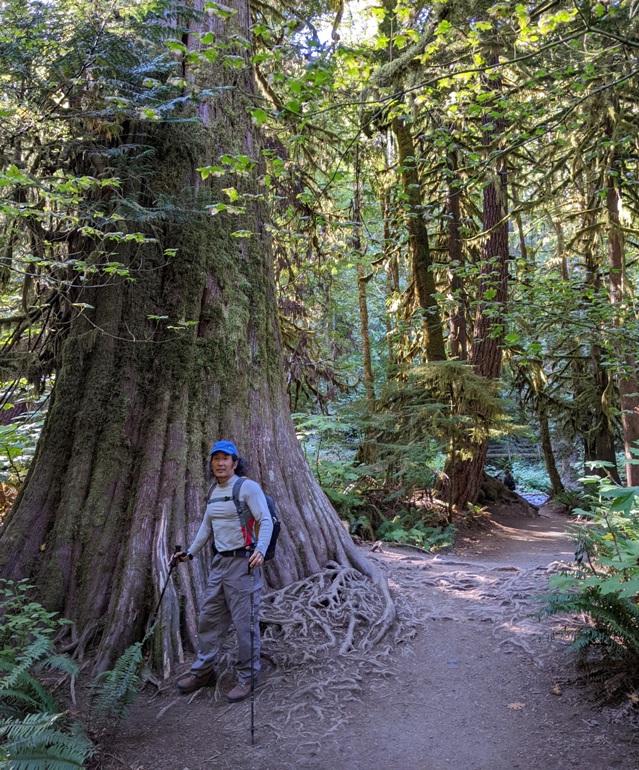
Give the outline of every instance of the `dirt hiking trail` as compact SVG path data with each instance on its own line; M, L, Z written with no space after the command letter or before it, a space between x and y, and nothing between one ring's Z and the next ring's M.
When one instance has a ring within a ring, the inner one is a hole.
M559 633L567 621L559 618L533 619L557 561L573 559L573 546L564 533L566 518L542 509L540 518L497 514L488 530L463 539L454 553L431 555L386 545L380 554L361 547L387 570L402 622L401 632L373 655L360 652L338 657L339 643L326 659L310 650L292 651L288 667L268 665L281 651L263 650L265 674L255 697L254 746L251 742L249 701L229 705L223 697L232 684L230 671L217 690L209 687L189 696L178 695L174 683L188 665L157 692L145 689L128 718L110 738L100 766L106 770L291 770L564 770L639 770L639 738L629 721L616 724L593 704L587 691L575 685L576 675L566 639Z

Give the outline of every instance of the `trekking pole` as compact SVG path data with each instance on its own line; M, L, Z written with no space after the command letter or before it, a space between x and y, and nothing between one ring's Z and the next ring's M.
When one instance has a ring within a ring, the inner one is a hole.
M157 617L162 601L165 592L167 587L173 570L177 563L176 555L182 551L182 545L176 545L174 552L170 561L169 571L156 608L152 618L151 627L155 624Z
M250 600L250 630L251 652L251 672L250 695L251 725L251 745L254 746L254 733L255 729L254 722L254 700L255 680L254 657L254 644L255 628L254 605L254 591L255 577L254 570L249 567L251 599Z

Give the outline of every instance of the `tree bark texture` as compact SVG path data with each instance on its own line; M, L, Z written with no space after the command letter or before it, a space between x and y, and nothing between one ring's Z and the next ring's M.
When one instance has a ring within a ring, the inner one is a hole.
M449 340L451 357L466 361L468 356L468 346L466 316L466 298L463 280L459 274L464 265L460 221L460 190L459 181L456 176L456 159L451 157L450 166L454 176L448 184L446 202L446 210L448 226L449 289L454 306L449 315Z
M636 458L631 451L639 449L639 383L637 376L637 363L634 348L630 346L619 332L614 343L619 360L619 369L617 380L621 404L621 419L623 431L627 481L629 486L639 486L639 466L629 462ZM623 323L623 304L628 293L623 236L619 218L620 191L616 187L613 175L609 174L607 188L608 240L610 297L617 314L615 322L620 331Z
M177 543L187 548L201 522L208 477L207 457L212 441L222 437L234 440L249 462L251 473L278 502L283 528L276 559L266 567L268 584L278 587L319 571L328 560L351 564L377 582L382 578L376 567L360 556L305 462L291 421L284 390L273 272L263 204L256 197L249 200L245 214L208 216L205 205L227 199L221 189L231 187L258 196L257 184L244 176L202 180L196 168L216 163L223 154L259 157L260 147L249 120L245 95L254 92L251 68L225 70L218 63L206 73L206 84L215 94L199 108L200 123L131 125L119 141L145 144L152 162L140 166L138 189L124 191L144 206L161 212L146 230L157 242L135 246L121 245L118 259L131 268L136 281L84 289L77 299L89 306L76 314L63 346L60 368L44 430L25 484L1 534L0 575L11 578L30 577L47 607L73 620L73 643L94 647L97 671L110 666L129 644L141 638L167 576L167 558ZM184 656L183 643L195 650L198 597L206 584L208 547L189 566L180 566L165 595L154 654L166 672ZM248 40L248 3L236 0L237 16L226 26L213 16L210 23L217 36L239 31ZM250 230L251 238L232 237L233 231ZM166 257L165 249L177 249L176 257Z
M551 484L553 496L564 492L564 486L556 464L552 445L549 422L548 407L545 395L541 393L537 395L537 415L540 427L540 441L546 467Z
M427 230L423 219L421 190L418 173L413 138L409 127L403 118L395 117L391 123L396 138L408 211L407 222L412 261L412 272L416 295L422 318L422 329L424 337L424 354L427 361L446 361L446 354L439 306L436 297L436 288Z
M482 243L480 277L478 296L479 300L475 317L470 362L478 374L491 381L500 377L502 353L503 327L503 314L507 298L509 246L508 238L507 171L506 159L502 156L495 160L490 169L490 176L483 191L483 231L485 235ZM476 500L481 486L488 447L488 438L477 444L469 438L465 447L460 448L462 455L469 458L448 463L446 473L454 490L454 505L462 509ZM503 127L500 120L494 120L485 132L485 141L487 148L492 145Z

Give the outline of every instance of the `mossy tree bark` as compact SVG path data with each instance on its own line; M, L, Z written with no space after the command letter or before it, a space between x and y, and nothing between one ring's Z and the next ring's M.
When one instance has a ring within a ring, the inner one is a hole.
M199 108L199 123L128 125L119 142L146 146L137 171L125 194L156 216L146 230L156 243L120 247L119 260L129 266L136 281L83 289L77 300L87 306L74 317L63 346L60 367L45 427L24 487L0 537L0 572L4 577L33 579L46 606L73 620L72 643L81 649L90 643L96 655L95 670L103 670L144 632L167 574L166 560L176 542L186 547L199 527L208 479L207 456L212 440L222 437L234 440L248 459L253 475L278 502L283 523L278 556L267 568L268 583L278 587L319 571L328 560L353 565L384 587L380 572L358 553L308 467L297 442L284 391L273 274L264 207L256 183L245 177L202 180L196 168L216 163L223 154L259 158L260 148L245 107L254 85L250 67L226 70L219 63L199 72L214 95ZM156 655L166 671L183 656L183 641L195 648L197 597L205 585L209 558L204 554L178 572L179 589L172 583L164 598ZM206 205L226 199L221 189L232 187L249 194L245 214L209 216ZM235 31L248 40L248 2L235 0L236 16L226 24L212 16L211 27L218 38ZM232 237L237 230L253 233L249 238ZM134 231L146 227L139 222L129 223ZM176 257L166 257L166 249L176 249Z
M404 117L395 117L391 123L396 138L407 207L407 227L409 234L412 274L418 306L422 316L423 348L425 361L446 361L446 354L441 320L427 230L424 222L421 190L412 133Z
M639 378L634 344L628 340L621 332L628 297L634 299L634 293L630 287L626 267L623 233L620 222L619 209L621 194L615 183L618 172L615 168L615 158L609 172L607 188L608 242L610 297L617 314L615 321L619 331L614 345L619 358L619 371L617 379L621 405L621 419L623 431L627 483L630 487L639 485L639 466L633 462L637 459L633 454L639 447Z
M450 177L447 183L446 210L448 231L449 291L454 304L449 313L449 340L451 357L466 362L468 355L467 347L468 339L466 316L467 299L463 280L460 274L464 269L464 256L462 242L460 205L461 183L457 173L457 159L455 151L448 154L448 166Z
M482 242L478 297L469 362L477 373L488 380L495 380L500 376L502 356L502 342L504 334L503 319L508 290L508 267L509 253L507 185L507 161L505 155L498 155L489 168L489 177L483 191L483 227L484 237ZM460 447L457 455L448 459L445 473L453 490L452 503L461 510L476 499L481 486L488 447L488 438L476 443L469 438L464 446ZM485 118L484 143L487 154L493 152L498 146L504 127L504 120ZM496 79L486 83L486 89L497 95L501 89L501 82ZM491 61L498 61L495 55Z
M614 380L604 363L605 354L599 330L595 328L591 333L588 354L590 361L591 394L589 415L590 420L583 431L585 462L600 460L611 464L608 468L601 468L594 471L603 477L610 476L616 483L620 483L616 460L614 385ZM581 242L582 253L586 269L586 284L591 287L597 297L603 293L603 281L600 261L596 252L594 241L590 234L585 232ZM583 213L582 218L585 226L591 228L595 226L600 216L602 203L600 197L584 185ZM588 467L587 472L592 472Z

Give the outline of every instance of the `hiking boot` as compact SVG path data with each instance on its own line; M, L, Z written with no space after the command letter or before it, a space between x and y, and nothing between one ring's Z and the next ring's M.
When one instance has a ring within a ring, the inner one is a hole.
M203 674L197 674L191 673L177 682L177 688L180 692L185 694L193 692L203 687L210 686L215 686L216 682L216 677L214 672Z
M250 695L251 691L251 687L250 682L245 683L241 683L241 682L236 684L234 688L229 692L227 696L227 700L232 703L239 702L245 699Z

